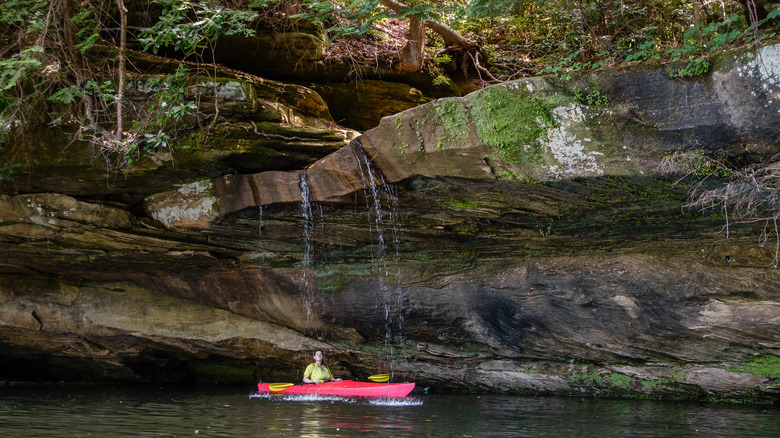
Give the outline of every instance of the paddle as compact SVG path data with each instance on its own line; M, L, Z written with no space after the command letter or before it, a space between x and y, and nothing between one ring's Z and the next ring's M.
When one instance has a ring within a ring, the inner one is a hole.
M270 383L269 385L269 389L274 392L283 390L294 385L293 383Z
M390 379L391 375L390 373L384 373L382 374L372 375L368 377L368 380L370 380L374 382L383 383L387 382Z

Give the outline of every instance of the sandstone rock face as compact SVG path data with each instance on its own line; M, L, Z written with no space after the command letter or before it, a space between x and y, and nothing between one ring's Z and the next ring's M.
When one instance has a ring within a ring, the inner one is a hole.
M382 117L400 112L418 106L431 100L419 90L406 84L385 81L365 79L353 82L332 82L312 86L329 104L334 119L340 121L346 126L361 131L365 131L377 126Z
M21 143L8 145L1 151L10 162L20 156L25 157L15 174L15 189L21 192L42 192L57 191L65 194L133 204L152 194L205 178L209 179L232 172L256 172L281 169L300 169L341 148L358 133L334 124L327 105L317 93L306 87L278 82L221 69L223 76L213 79L195 77L188 99L197 104L203 126L209 125L215 115L215 106L219 108L219 124L208 130L197 130L177 142L172 149L153 155L143 155L130 166L107 166L110 160L96 151L95 147L85 142L76 141L53 128L31 133ZM136 111L125 122L130 126L150 103L153 92L146 84L151 75L131 80L126 93ZM167 64L157 62L156 69L172 68ZM66 110L61 118L69 119ZM192 125L199 126L194 119Z
M659 70L604 71L562 82L554 78L536 78L491 87L460 98L441 99L383 119L380 125L309 165L180 181L134 205L105 205L54 193L0 197L0 377L13 380L190 381L250 383L254 380L297 380L313 349L327 350L332 369L341 377L359 378L392 369L395 378L443 389L494 392L777 401L780 372L780 274L772 266L775 248L757 246L752 226L731 227L728 239L722 232L724 217L682 209L694 181L658 169L669 152L723 153L749 164L780 153L777 130L780 52L772 45L759 54L733 56L704 78L673 80Z

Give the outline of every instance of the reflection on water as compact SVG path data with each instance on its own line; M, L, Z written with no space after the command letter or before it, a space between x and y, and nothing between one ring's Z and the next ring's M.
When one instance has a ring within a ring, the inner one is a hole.
M66 437L83 436L106 437L133 436L156 437L190 436L231 437L562 437L652 436L657 437L780 437L780 409L776 406L744 406L690 403L541 397L436 395L424 395L401 399L369 399L309 396L251 395L248 390L229 388L185 390L180 388L145 387L141 388L117 387L113 388L0 388L0 437Z

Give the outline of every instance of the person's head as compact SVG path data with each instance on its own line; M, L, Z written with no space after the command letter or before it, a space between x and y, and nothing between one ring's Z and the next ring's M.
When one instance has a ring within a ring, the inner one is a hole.
M324 358L322 351L316 351L314 354L314 360L319 363L323 362Z

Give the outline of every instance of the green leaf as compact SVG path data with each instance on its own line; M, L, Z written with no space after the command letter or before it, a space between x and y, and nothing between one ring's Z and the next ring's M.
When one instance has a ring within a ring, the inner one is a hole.
M41 62L34 57L36 53L42 53L44 49L36 45L27 48L18 53L0 61L0 92L16 87L19 82L33 72L41 67Z

